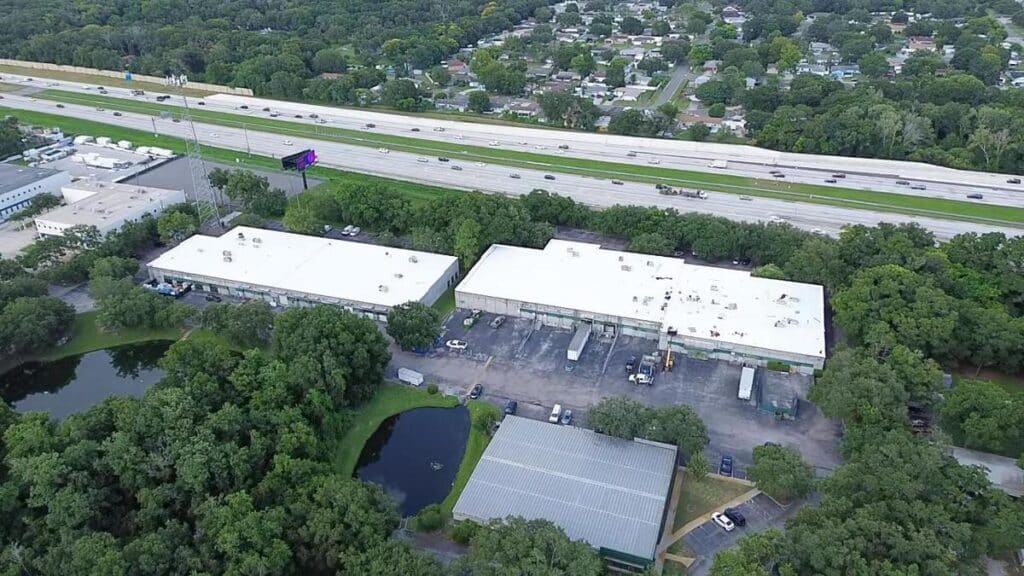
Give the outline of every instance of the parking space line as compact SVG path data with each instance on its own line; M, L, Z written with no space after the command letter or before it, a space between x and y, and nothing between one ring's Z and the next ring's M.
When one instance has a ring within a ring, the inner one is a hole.
M611 359L615 349L616 344L618 340L619 334L619 330L615 330L612 342L606 355L606 357L601 370L601 376L605 375L608 365Z

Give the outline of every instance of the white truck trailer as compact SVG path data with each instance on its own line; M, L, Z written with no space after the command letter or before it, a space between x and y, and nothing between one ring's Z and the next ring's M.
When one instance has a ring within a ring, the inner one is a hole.
M407 383L414 386L420 386L424 381L424 376L419 372L406 368L399 368L398 373L398 379L403 382Z
M749 401L751 398L756 372L755 368L746 366L742 368L738 392L738 399Z
M582 323L576 330L569 345L567 352L567 359L574 362L579 360L588 341L592 331L592 324L588 323Z

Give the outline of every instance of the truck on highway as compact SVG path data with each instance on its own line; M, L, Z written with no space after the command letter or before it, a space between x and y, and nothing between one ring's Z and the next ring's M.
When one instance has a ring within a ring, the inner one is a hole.
M714 160L709 163L709 167L720 169L724 169L728 167L728 162L725 160Z
M701 190L692 190L680 188L676 188L662 184L657 184L656 188L661 195L680 195L689 198L707 199L708 197L707 193Z
M590 337L593 328L591 323L582 323L576 330L570 342L567 352L567 360L574 362L579 360Z
M629 382L638 385L653 385L655 377L655 372L659 359L658 355L654 354L650 354L642 356L636 373L629 375Z

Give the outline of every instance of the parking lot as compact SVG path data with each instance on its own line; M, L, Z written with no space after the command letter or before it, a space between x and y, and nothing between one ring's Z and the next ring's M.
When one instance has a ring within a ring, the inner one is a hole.
M675 355L675 368L670 372L658 372L652 386L630 385L624 368L627 360L657 351L655 341L627 336L592 336L578 362L568 363L566 353L572 332L535 325L532 321L508 318L498 330L488 326L494 316L485 313L470 329L463 328L463 321L471 312L458 309L446 324L443 340L456 339L468 342L466 350L437 349L424 356L393 349L392 371L404 366L425 374L426 381L467 390L478 383L484 386L484 397L501 406L507 398L518 400L520 414L544 419L557 402L585 420L586 408L605 397L627 395L651 405L691 405L707 425L710 442L704 454L715 469L723 453L735 457L735 476L744 477L744 469L751 464L752 449L768 441L798 448L822 474L838 465L839 428L809 403L801 402L799 415L795 421L782 421L760 411L750 402L736 399L741 366ZM810 384L809 377L795 376L806 389Z

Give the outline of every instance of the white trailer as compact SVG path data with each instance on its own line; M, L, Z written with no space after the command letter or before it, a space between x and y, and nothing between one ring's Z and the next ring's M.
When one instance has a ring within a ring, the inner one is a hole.
M424 376L419 372L406 368L399 368L398 373L398 379L403 382L407 383L414 386L420 386L424 381Z
M569 345L567 352L567 359L570 361L578 361L582 354L591 334L593 328L591 323L582 323L576 330Z
M751 399L755 376L756 371L755 368L745 366L742 369L739 385L738 396L739 399L748 401Z

